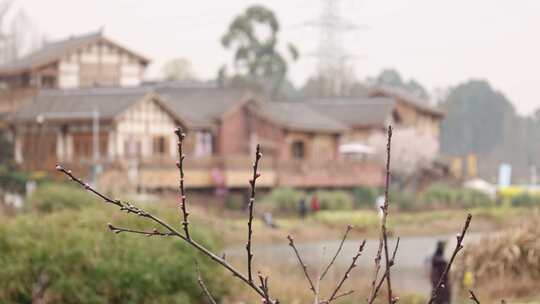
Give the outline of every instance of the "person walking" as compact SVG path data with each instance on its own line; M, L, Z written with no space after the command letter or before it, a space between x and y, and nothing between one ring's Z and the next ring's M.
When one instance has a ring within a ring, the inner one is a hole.
M308 211L307 207L306 198L305 196L300 197L299 206L298 212L299 210L299 216L301 219L305 219L306 216Z
M313 194L312 196L311 203L311 210L314 214L315 213L320 210L320 203L318 199L317 194Z
M448 263L444 256L445 243L442 241L438 241L437 243L435 252L431 259L431 272L430 276L432 285L432 294L437 290L438 284L441 279L446 268ZM436 304L449 304L451 301L451 288L450 283L448 279L448 272L442 279L442 288L438 291L438 295L434 302Z

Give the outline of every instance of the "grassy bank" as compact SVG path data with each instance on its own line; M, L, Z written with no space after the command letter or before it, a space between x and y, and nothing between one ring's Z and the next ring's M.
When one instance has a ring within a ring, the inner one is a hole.
M475 217L470 230L474 232L500 230L517 225L531 217L537 209L512 207L490 207L488 208L475 208L467 210L446 210L415 212L392 212L388 219L388 225L391 233L407 236L451 234L460 230L468 211ZM357 236L368 237L376 237L379 232L379 216L375 211L367 210L347 210L343 211L321 211L302 220L294 217L277 217L275 221L278 227L277 229L265 226L261 221L256 221L256 237L258 241L263 243L286 242L285 237L290 233L305 241L338 239L348 224L356 226L353 231ZM242 242L244 235L237 233L245 229L245 219L238 214L236 219L219 219L218 225L222 227L224 238L228 244Z
M203 273L217 298L224 298L226 288L217 281L223 270L207 259L198 256L193 249L177 239L162 237L148 237L122 233L118 235L110 232L107 226L108 221L118 226L151 231L155 227L139 217L122 213L111 205L96 201L83 191L79 191L87 199L68 198L56 191L41 192L38 197L32 198L26 211L16 216L2 218L0 226L0 303L30 303L36 301L36 295L45 303L200 303L204 301L197 283L197 278L194 268L194 260L198 259ZM174 224L179 222L175 207L147 204L143 207ZM209 227L198 227L192 236L215 251L220 247Z

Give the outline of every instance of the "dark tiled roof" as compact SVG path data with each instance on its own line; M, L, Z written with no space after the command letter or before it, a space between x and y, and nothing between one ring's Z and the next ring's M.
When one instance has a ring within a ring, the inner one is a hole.
M208 127L212 126L227 112L237 105L245 101L248 95L247 91L240 89L210 88L178 87L156 87L156 92L161 96L166 106L185 122L193 127Z
M152 92L147 88L97 88L95 89L57 90L47 90L43 91L33 98L27 101L12 117L12 121L36 121L36 117L41 114L63 120L76 119L88 119L91 117L90 113L94 110L98 111L101 119L112 119L140 100L146 95Z
M41 65L48 64L57 60L75 50L99 40L104 39L112 43L117 44L104 37L101 31L98 31L84 35L71 37L67 39L56 41L57 42L48 43L42 48L28 55L10 63L0 66L0 74L5 74L22 72ZM148 62L148 59L140 55L134 53L124 48L124 50L140 58L144 62Z
M77 113L89 113L95 109L100 112L100 119L112 119L149 94L153 92L162 106L177 119L185 123L190 128L213 128L223 114L230 110L236 105L245 101L248 95L245 90L210 88L164 87L147 86L132 88L104 88L57 90L45 90L35 97L26 102L19 111L12 116L13 121L35 121L37 115L45 113L57 113L53 116L58 119L73 119L90 118L90 115L77 115Z
M380 97L375 97L371 98L367 97L351 97L349 98L333 98L310 100L308 103L310 107L322 114L330 117L350 127L384 126L390 120L395 104L394 98Z
M401 88L384 85L373 88L369 94L371 96L380 96L393 97L411 105L419 110L429 114L441 117L444 116L444 112L441 110L433 106L431 106L427 100L423 100L419 97Z
M336 120L313 109L309 104L302 102L260 102L258 106L262 114L288 129L312 132L321 132L338 133L347 129L347 126Z

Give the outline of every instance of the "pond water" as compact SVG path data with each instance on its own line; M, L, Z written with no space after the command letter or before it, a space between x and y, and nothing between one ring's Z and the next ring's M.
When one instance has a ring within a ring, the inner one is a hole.
M428 275L429 271L429 258L435 249L437 241L442 240L447 241L446 253L449 257L456 244L456 235L441 235L437 236L411 236L401 238L396 257L396 265L392 267L393 286L396 291L404 293L429 295L431 288ZM313 267L321 264L323 252L325 252L324 261L329 260L334 254L340 244L340 240L308 242L302 243L296 240L295 244L307 265ZM261 245L254 246L254 253L257 259L269 261L288 266L297 265L296 256L285 241L283 244ZM363 255L358 260L358 269L356 273L362 272L372 274L374 261L378 247L378 239L371 239L366 242ZM335 264L340 270L350 266L352 256L356 253L361 240L347 240ZM224 251L228 257L245 255L245 247L233 247ZM470 233L465 237L464 244L475 242L480 238L481 234ZM389 251L393 250L396 239L389 238Z

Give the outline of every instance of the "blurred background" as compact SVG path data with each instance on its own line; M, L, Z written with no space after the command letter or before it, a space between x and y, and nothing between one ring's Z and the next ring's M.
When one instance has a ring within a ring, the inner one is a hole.
M540 100L536 72L540 67L540 3L533 1L381 1L323 0L194 2L146 1L0 0L0 303L205 303L194 270L195 252L172 239L108 233L106 223L148 229L155 228L105 205L54 171L58 162L103 192L144 206L179 226L176 126L186 132L186 184L196 238L243 269L249 182L256 145L260 143L263 155L258 183L254 243L256 268L270 275L272 288L284 303L309 303L311 294L285 238L292 233L314 276L332 256L348 223L355 226L322 291L329 292L348 265L361 239L368 239L366 252L348 287L357 291L341 303L358 302L367 297L378 239L379 209L384 200L387 127L393 125L389 226L392 242L401 237L393 281L401 302L418 303L430 297L433 254L438 243L444 242L448 258L468 211L474 216L471 231L450 276L453 303L467 301L466 291L472 287L484 301L538 303L540 276L540 234L538 219L540 203ZM199 257L203 275L220 303L256 303L260 300L208 260Z

